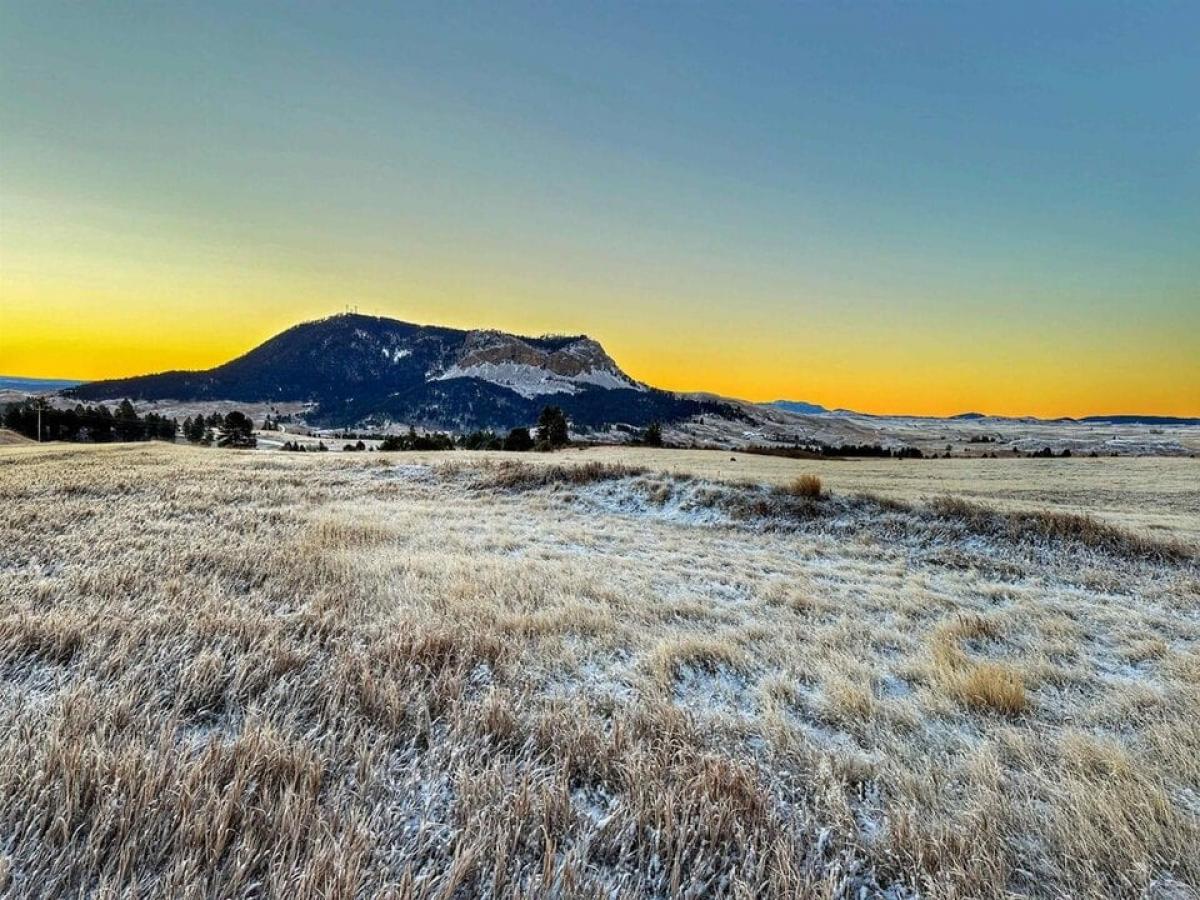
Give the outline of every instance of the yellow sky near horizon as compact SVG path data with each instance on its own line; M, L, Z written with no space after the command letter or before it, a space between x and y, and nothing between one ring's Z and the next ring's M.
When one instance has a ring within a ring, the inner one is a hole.
M752 400L795 399L870 412L948 415L975 409L995 414L1052 416L1134 412L1173 415L1200 415L1200 373L1187 348L1149 330L1135 340L1164 348L1153 360L1112 351L1132 335L1107 334L1101 326L1065 338L1059 333L1018 344L993 332L991 340L958 333L934 333L917 322L891 321L879 329L864 329L859 322L825 315L818 323L798 319L772 327L731 317L715 329L703 329L660 315L635 317L606 310L601 297L583 305L580 315L510 298L449 297L415 292L403 301L364 300L358 311L422 323L464 328L487 327L525 334L586 332L597 338L630 376L671 390L704 391ZM206 282L171 290L171 302L130 300L124 284L97 278L86 285L4 274L0 310L0 375L94 379L215 366L243 353L290 325L342 311L346 304L329 299L319 285L244 283L238 295ZM270 300L275 291L289 298L284 302Z
M130 9L74 4L0 4L0 375L92 379L217 366L295 324L355 306L362 311L429 325L592 335L631 376L661 388L762 400L791 399L878 413L1073 416L1125 413L1200 416L1199 123L1188 91L1200 72L1190 8L1022 11L910 5L887 10L837 2L743 7L701 4L686 15L652 4L611 12L542 5L447 14L438 7L307 7L276 10L236 4L170 4Z

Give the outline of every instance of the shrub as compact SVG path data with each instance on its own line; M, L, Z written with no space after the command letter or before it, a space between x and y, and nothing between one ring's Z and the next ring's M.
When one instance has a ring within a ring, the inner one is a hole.
M385 438L378 447L380 451L446 451L454 449L454 440L449 435L439 432L419 434L411 427L406 435L392 435Z
M458 442L460 447L469 450L499 450L503 449L504 440L489 430L477 430L461 437Z
M806 474L800 476L784 487L784 492L792 496L814 500L822 499L822 481L817 475Z
M663 442L661 426L658 422L652 422L646 429L643 435L642 441L644 445L654 447L659 447L663 446Z
M503 449L507 451L524 452L531 450L534 445L533 440L528 428L518 427L510 430L503 443Z

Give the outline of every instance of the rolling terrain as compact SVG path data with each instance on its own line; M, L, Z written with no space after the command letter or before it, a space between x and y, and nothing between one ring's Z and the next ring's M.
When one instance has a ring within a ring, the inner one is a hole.
M1195 463L1188 459L826 462L813 482L814 461L621 448L529 455L244 453L154 444L0 447L0 593L0 831L0 893L16 896L635 897L1188 897L1200 886L1200 580Z
M1038 453L1137 456L1189 456L1200 453L1200 418L1122 415L1050 420L969 413L947 417L873 415L798 401L755 403L703 393L684 394L654 389L628 376L595 340L582 335L530 338L494 331L465 331L348 313L297 325L232 361L205 371L180 371L88 383L0 378L0 404L38 395L59 406L132 399L141 411L181 419L239 409L260 423L266 416L284 417L292 436L338 432L399 433L410 428L462 432L532 426L544 406L557 405L566 412L576 437L595 443L629 443L651 422L661 423L669 442L682 447L747 448L878 446L891 451L914 449L926 455L1011 456Z

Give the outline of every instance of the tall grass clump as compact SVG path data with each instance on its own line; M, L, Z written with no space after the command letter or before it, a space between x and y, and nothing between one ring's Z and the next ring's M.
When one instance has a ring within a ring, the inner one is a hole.
M810 500L818 500L822 498L822 482L818 475L805 474L800 476L781 488L782 492L790 496Z
M648 470L636 466L589 461L578 465L564 464L535 464L503 462L493 469L483 471L480 478L475 482L476 486L510 491L529 490L560 485L571 486L582 486L602 481L617 480L644 475Z
M939 629L933 639L934 668L937 679L947 694L966 706L1007 716L1016 716L1026 711L1029 705L1023 675L1015 668L998 662L973 660L962 648L962 643L969 640L995 639L1000 635L999 627L994 621L977 616L964 616Z

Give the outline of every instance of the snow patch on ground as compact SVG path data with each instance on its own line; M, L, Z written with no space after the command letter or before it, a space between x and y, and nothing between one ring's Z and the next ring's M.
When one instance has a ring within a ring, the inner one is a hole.
M47 706L69 677L65 666L36 659L27 659L23 661L10 662L0 666L0 697L7 702L19 702L39 707Z
M727 525L733 521L729 515L712 502L713 487L700 482L675 482L650 484L635 478L599 482L579 489L576 494L578 498L602 512L631 516L642 516L687 525Z
M452 778L452 767L443 761L432 760L414 746L396 749L388 758L380 773L379 783L386 785L386 796L383 800L384 821L397 823L390 845L382 851L398 872L410 858L404 849L419 845L425 848L423 865L411 873L418 882L433 875L442 861L450 857L454 839L460 829L454 824L455 793Z
M753 717L757 710L754 684L744 674L723 665L713 669L684 664L676 675L673 693L674 703L690 711L706 715L723 713L746 718Z
M545 681L543 692L547 697L569 699L585 696L610 702L628 703L635 698L636 692L629 682L629 658L627 653L615 653L610 660L601 661L589 659L581 663L574 671L567 673L557 673Z
M403 481L428 481L433 477L431 467L423 464L389 464L380 466L376 471L376 477L384 480Z
M179 728L177 733L178 741L183 747L193 751L202 750L214 742L224 747L232 746L240 729L240 724L227 710L219 713L201 714Z
M573 805L579 814L593 827L602 828L606 823L618 806L618 799L602 788L594 786L578 788L572 792L571 797Z
M885 699L897 699L909 696L912 692L912 686L908 680L887 672L879 681L877 685L880 696Z

